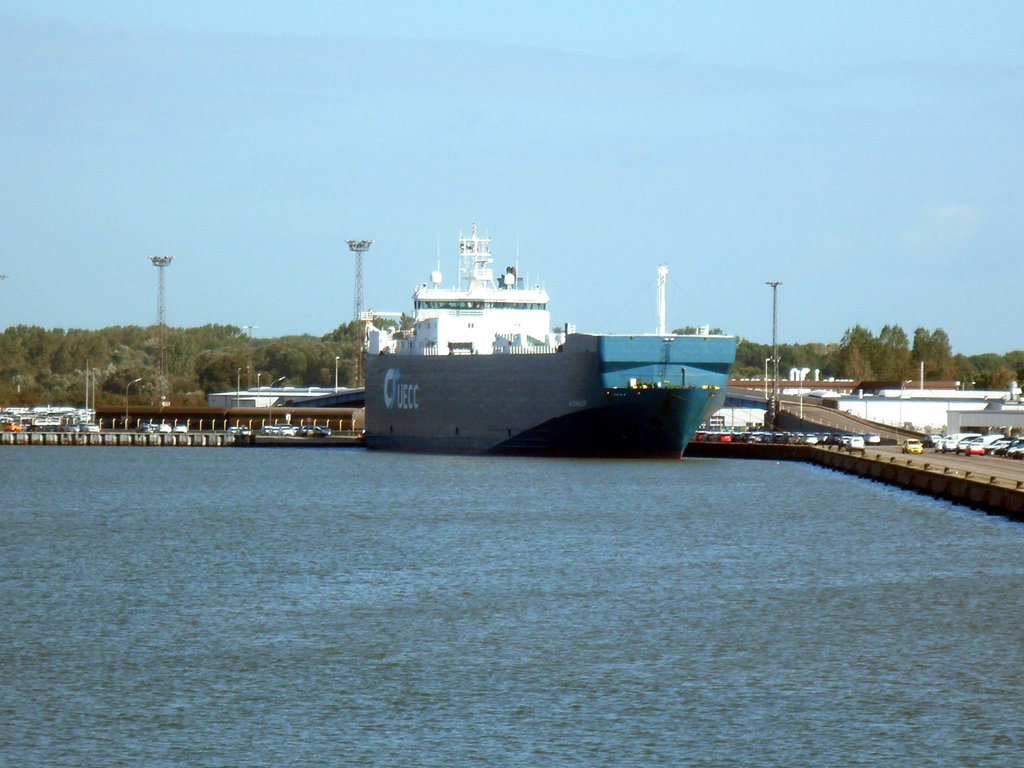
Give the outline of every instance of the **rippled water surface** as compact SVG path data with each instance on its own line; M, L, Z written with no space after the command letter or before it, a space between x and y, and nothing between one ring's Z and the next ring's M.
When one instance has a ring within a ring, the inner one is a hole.
M758 766L1024 766L1024 526L806 465L755 461L609 462L388 455L351 450L4 447L0 454L0 766Z

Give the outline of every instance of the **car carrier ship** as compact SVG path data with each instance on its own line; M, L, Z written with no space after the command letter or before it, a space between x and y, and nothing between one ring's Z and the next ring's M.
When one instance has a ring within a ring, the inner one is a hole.
M538 284L528 288L515 265L495 275L488 238L478 235L475 223L469 236L459 237L460 286L444 289L439 269L414 292L414 325L409 331L369 326L365 371L366 423L365 443L368 448L429 452L545 455L591 457L680 457L698 426L723 404L728 376L735 358L736 337L709 334L680 335L664 333L664 280L667 270L659 271L661 333L618 335L576 333L571 326L552 332L547 293Z

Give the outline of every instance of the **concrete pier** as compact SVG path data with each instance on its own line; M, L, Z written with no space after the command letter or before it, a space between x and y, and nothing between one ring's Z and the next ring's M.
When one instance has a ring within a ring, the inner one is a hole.
M362 433L345 433L332 435L328 437L297 437L250 435L233 435L215 432L175 433L156 433L112 432L90 433L34 432L1 432L0 445L41 446L45 445L78 446L164 447L353 447L362 445Z

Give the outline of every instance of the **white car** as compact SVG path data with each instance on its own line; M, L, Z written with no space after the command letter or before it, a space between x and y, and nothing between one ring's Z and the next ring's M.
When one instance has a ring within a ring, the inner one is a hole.
M864 437L859 435L851 435L846 445L847 450L852 451L858 450L864 453L866 445Z
M173 427L173 432L179 434L188 434L188 426L185 424L178 424Z
M980 433L955 433L944 437L940 444L936 446L936 451L940 450L944 453L951 452L955 452L958 444L966 438L982 437Z
M958 454L962 453L966 453L969 444L974 440L983 437L979 434L974 434L970 435L966 435L954 443L951 452L954 452Z

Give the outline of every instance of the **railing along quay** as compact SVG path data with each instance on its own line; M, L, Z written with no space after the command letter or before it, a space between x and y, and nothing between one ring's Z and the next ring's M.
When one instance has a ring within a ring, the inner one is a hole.
M838 446L821 446L794 444L697 442L689 444L685 456L690 457L711 457L803 461L946 500L1018 522L1024 522L1024 468L1017 462L989 457L976 457L969 460L939 453L904 454L868 449L863 452L850 452Z
M211 432L184 433L144 433L122 432L81 433L46 432L2 432L0 436L0 445L49 446L186 447L354 447L363 445L361 432L347 432L320 437L279 436L269 435L239 435Z

